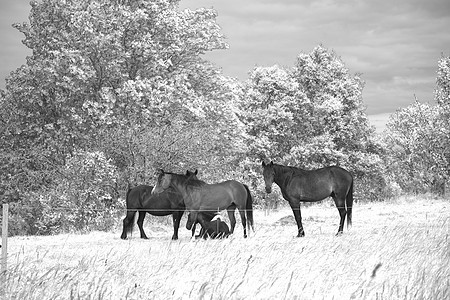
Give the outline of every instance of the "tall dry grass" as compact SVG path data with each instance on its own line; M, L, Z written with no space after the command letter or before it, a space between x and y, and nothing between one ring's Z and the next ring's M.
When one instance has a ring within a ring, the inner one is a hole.
M87 235L64 235L41 237L14 237L9 240L8 272L2 276L1 287L2 299L372 299L450 299L450 202L430 199L414 200L403 199L394 203L381 203L354 205L354 227L339 237L334 236L338 226L338 211L328 203L302 209L306 238L295 238L296 228L288 208L266 216L262 211L255 212L256 231L247 240L242 237L242 228L238 225L234 236L224 240L190 240L190 232L181 227L179 241L171 241L171 224L158 225L152 221L152 227L146 226L150 240L140 240L136 231L131 240L123 241L119 239L120 232L108 233L93 232Z

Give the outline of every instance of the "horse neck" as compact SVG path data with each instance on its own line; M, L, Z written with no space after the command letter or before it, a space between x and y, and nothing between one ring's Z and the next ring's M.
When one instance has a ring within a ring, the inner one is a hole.
M186 185L186 180L183 176L179 175L176 175L177 180L172 180L171 184L175 190L179 192L183 197L183 199L187 199L188 195L188 189Z
M274 171L274 182L282 189L286 187L288 180L291 176L291 172L292 172L290 168L285 166L279 165L273 165Z

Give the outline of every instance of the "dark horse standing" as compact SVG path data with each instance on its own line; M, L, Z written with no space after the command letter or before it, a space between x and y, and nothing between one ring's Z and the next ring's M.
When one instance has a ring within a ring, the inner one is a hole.
M202 181L189 178L185 175L170 173L160 170L157 183L152 193L159 193L171 187L182 195L187 209L190 212L186 226L189 231L197 220L197 215L199 212L212 211L218 211L227 209L231 225L230 233L233 233L235 227L236 221L234 213L235 209L238 208L244 230L244 237L247 237L246 225L253 228L253 221L252 198L249 190L247 186L235 180L230 180L215 184L208 184Z
M138 186L128 190L126 198L126 205L127 211L126 216L123 221L123 231L120 238L127 239L127 232L131 232L134 222L134 218L137 211L139 212L137 223L140 231L141 238L148 239L143 228L143 224L146 213L156 216L166 216L172 214L174 231L172 238L174 240L178 240L178 231L180 222L185 210L185 206L182 195L171 188L159 194L152 195L153 186L143 185ZM185 175L189 178L193 178L197 179L197 170L194 172L187 171Z
M280 187L284 199L288 201L293 211L298 228L298 233L297 237L301 237L305 235L302 222L300 207L300 202L314 202L322 200L328 197L332 197L339 212L340 216L340 223L337 235L342 234L344 225L345 218L347 215L347 227L351 227L353 198L353 177L349 172L342 168L336 166L332 166L314 170L303 170L299 168L279 165L272 162L266 164L262 162L266 193L271 193L273 181Z

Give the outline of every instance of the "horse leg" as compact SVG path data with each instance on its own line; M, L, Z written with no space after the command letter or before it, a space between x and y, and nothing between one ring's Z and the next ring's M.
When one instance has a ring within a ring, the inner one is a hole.
M231 226L230 230L230 234L233 234L235 227L236 223L235 212L235 207L233 206L228 208L227 209L228 214L230 221L230 226Z
M184 211L177 211L172 214L173 221L174 233L172 237L172 240L177 240L178 238L178 232L180 223L182 216L184 213Z
M189 230L191 230L197 222L198 213L197 211L193 211L188 214L188 219L186 223L186 228Z
M127 210L126 216L123 220L123 231L121 235L121 239L126 239L127 237L127 232L130 231L131 231L134 220L134 218L136 211Z
M246 226L246 222L245 209L239 209L239 213L240 213L241 220L244 230L244 238L247 238Z
M140 232L141 238L144 239L148 239L148 238L145 233L143 227L144 220L146 212L144 211L139 211L138 221L137 222Z
M341 235L343 232L343 230L345 219L347 212L345 206L345 197L343 198L339 198L335 197L333 198L336 206L339 212L340 218L340 222L337 234L335 235L337 236Z
M195 235L195 239L198 239L203 237L205 233L205 231L203 227L201 225L199 233L196 237Z
M196 238L194 239L202 238L203 234L204 234L204 230L202 226L200 227L200 231L198 235L194 236L196 235L195 234L196 230L197 223L198 225L199 223L197 221L195 222L194 223L192 227L192 232L191 239L192 237L196 236L194 237Z
M299 201L293 202L289 201L289 203L293 211L294 217L296 221L298 229L298 232L297 237L304 237L305 235L304 230L302 224L302 220L300 207L300 203Z
M192 233L191 238L194 237L196 229L197 222L196 221L193 225L192 229Z

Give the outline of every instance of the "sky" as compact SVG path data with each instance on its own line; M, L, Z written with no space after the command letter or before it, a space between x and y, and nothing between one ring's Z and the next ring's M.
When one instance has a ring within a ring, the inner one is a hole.
M417 99L422 102L434 103L434 92L436 80L437 62L443 56L450 56L450 0L394 0L388 1L368 0L212 0L180 0L180 8L196 9L201 7L214 8L218 13L217 23L220 25L229 45L229 49L210 52L205 56L222 69L224 74L246 81L249 72L256 66L272 66L276 64L285 67L293 66L299 53L310 53L319 43L338 55L352 74L360 73L365 83L363 97L370 119L378 128L382 128L389 114L412 103ZM4 88L6 76L25 62L25 57L31 53L21 42L24 36L10 25L16 22L26 22L30 9L29 0L0 0L0 61L0 88Z

